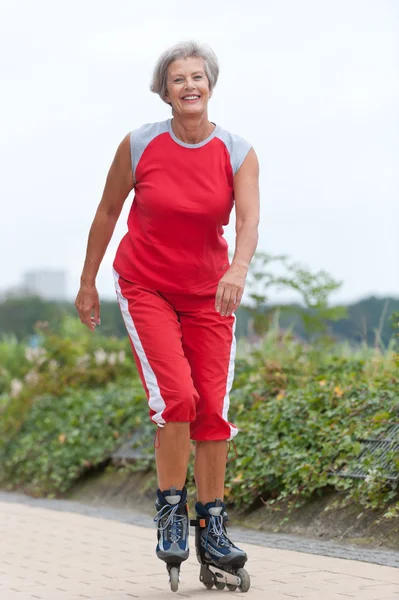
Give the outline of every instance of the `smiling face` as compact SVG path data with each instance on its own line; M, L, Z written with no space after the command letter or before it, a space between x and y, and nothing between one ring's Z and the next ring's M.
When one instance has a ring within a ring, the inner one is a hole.
M174 111L178 114L197 114L207 111L207 104L211 94L209 87L209 82L204 69L204 59L195 57L188 57L190 58L173 61L169 66L168 71L166 100L171 103Z

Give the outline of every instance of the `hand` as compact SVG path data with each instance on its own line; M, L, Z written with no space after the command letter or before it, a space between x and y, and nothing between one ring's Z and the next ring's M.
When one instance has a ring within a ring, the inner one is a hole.
M82 283L75 302L75 306L79 315L81 322L85 325L92 331L94 331L97 325L101 324L100 317L100 305L99 296L95 284Z
M244 266L236 264L233 263L221 279L218 286L215 301L215 307L217 312L220 312L221 316L230 316L238 307L241 301L243 295L248 268Z

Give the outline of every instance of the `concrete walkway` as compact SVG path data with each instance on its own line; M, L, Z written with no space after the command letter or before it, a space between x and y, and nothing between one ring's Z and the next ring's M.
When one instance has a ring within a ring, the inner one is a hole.
M191 557L182 566L180 587L176 595L170 591L165 565L154 556L156 531L149 528L71 512L66 512L15 502L0 502L0 600L130 600L134 598L154 600L170 598L224 598L226 593L235 598L279 600L302 598L309 600L343 600L351 598L362 600L399 600L399 569L367 563L240 543L249 555L247 567L252 579L252 587L248 593L206 590L198 580L199 566L195 558L194 541L191 537Z

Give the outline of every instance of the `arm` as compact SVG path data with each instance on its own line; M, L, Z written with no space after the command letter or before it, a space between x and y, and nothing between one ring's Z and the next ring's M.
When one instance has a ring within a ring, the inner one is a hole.
M100 265L109 243L124 203L134 185L131 162L130 147L130 133L122 141L118 148L108 173L102 197L96 212L89 234L85 261L81 277L80 289L75 302L76 307L81 320L92 332L100 322L100 304L95 282Z
M248 153L243 163L234 177L234 190L236 213L236 247L231 266L219 282L215 303L216 309L223 316L230 316L233 311L237 309L241 301L244 290L246 278L250 262L256 249L258 241L258 230L260 206L259 195L259 163L253 147Z

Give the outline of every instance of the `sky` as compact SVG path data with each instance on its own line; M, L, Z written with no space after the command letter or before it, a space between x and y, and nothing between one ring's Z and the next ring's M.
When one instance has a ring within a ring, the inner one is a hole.
M201 2L110 0L34 0L0 0L0 70L1 98L0 123L0 229L1 291L20 283L24 270L64 268L68 273L68 297L77 295L89 229L117 146L128 132L150 122L165 120L171 116L169 107L148 90L153 67L160 53L178 41L193 39L211 45L220 62L220 78L209 106L209 119L251 142L260 162L261 215L258 250L272 254L285 254L314 272L324 269L343 284L334 297L335 302L350 302L369 295L399 297L399 62L398 41L399 5L396 0L247 0L205 0ZM101 298L114 298L112 263L119 242L126 231L126 221L134 193L128 197L96 280ZM234 213L224 235L234 251Z

